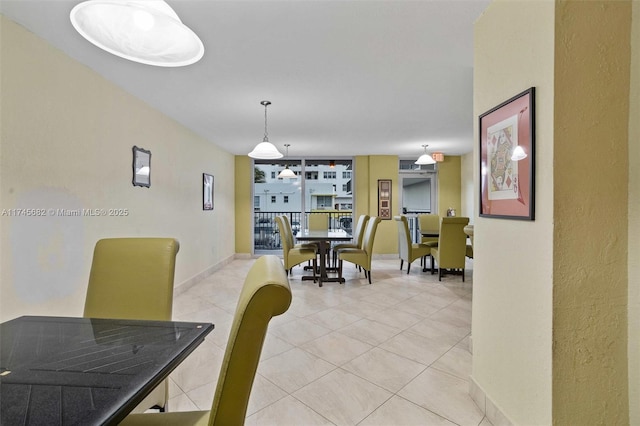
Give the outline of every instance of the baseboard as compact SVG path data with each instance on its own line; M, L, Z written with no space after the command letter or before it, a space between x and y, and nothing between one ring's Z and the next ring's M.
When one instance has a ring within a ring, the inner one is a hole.
M513 423L509 419L492 400L486 393L482 387L478 384L472 376L470 376L469 394L476 404L493 426L513 426Z
M219 270L233 261L238 255L234 254L226 258L214 265L195 275L179 284L179 285L174 287L174 296L178 295L186 291L202 280L211 275L215 272Z

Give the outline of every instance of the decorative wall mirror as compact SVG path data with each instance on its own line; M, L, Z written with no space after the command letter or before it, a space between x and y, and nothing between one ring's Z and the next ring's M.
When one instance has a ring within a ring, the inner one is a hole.
M151 152L133 145L133 180L132 182L134 186L150 187L150 166Z

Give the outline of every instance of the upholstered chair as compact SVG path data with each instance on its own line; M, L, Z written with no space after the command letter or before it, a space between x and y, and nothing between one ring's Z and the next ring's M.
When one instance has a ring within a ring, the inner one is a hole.
M283 251L283 259L285 268L290 274L292 267L309 260L313 262L313 272L314 282L316 281L315 277L317 268L316 251L315 247L295 247L293 244L293 236L286 225L283 216L276 216L275 220L281 235L281 243Z
M400 261L400 270L402 270L404 261L407 261L408 265L407 270L408 275L410 271L411 263L419 257L423 263L425 257L431 254L431 247L420 243L412 243L407 217L403 215L401 216L394 216L398 229L398 246Z
M171 320L176 256L179 250L179 242L172 238L112 238L99 240L95 245L84 309L84 316L92 318L140 319L153 320ZM166 410L168 397L168 383L165 379L134 411L144 411L150 408L158 408L162 411Z
M333 265L335 266L337 262L337 254L340 249L351 248L361 248L364 237L364 233L366 225L371 216L367 215L360 215L357 222L356 226L355 231L352 235L353 237L353 241L349 243L342 243L336 244L332 247L333 251Z
M273 255L266 255L257 259L250 269L244 283L236 309L218 379L211 410L203 411L134 414L128 415L120 425L129 426L173 425L178 426L204 425L223 426L244 424L249 399L270 319L287 311L292 299L292 295L286 273L279 258Z
M439 282L445 269L461 269L463 283L465 279L464 275L466 250L466 240L467 236L464 231L464 227L468 224L470 218L464 217L443 217L441 221L438 244L437 247L431 247L432 263L431 267L433 272L433 261L435 260L438 266Z
M371 217L367 223L364 234L362 246L361 248L346 248L338 251L338 271L341 282L345 282L342 275L343 261L347 261L355 264L363 268L370 284L372 283L371 274L371 265L374 241L378 225L382 220L378 217Z

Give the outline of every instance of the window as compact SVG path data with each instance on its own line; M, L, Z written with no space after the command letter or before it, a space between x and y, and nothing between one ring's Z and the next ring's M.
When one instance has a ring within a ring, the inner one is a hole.
M340 209L343 210L351 210L352 208L352 203L341 203L340 205Z
M276 196L274 195L275 196L271 196L271 203L276 203Z
M342 174L342 178L345 179L350 179L351 177L351 172L349 171L343 171Z
M285 195L283 199L284 204L285 203L288 203L289 201L289 196L287 196Z
M271 174L271 178L274 179L276 178L276 174L275 171L272 171Z
M331 196L318 196L317 199L317 207L320 208L330 208L332 207L333 197Z
M259 210L260 208L260 197L258 196L254 196L254 209Z
M310 180L317 180L318 178L318 172L316 171L312 171L308 172L305 172L305 179Z
M323 178L326 179L336 179L336 172L334 171L324 171L323 174Z
M342 191L344 192L348 192L349 190L349 185L347 184L343 184L342 187Z

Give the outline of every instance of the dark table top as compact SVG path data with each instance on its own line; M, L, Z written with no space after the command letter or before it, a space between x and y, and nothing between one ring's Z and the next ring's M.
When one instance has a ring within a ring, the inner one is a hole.
M180 322L25 316L0 324L0 424L4 426L21 425L84 425L117 424L181 362L199 345L213 328L213 324Z

